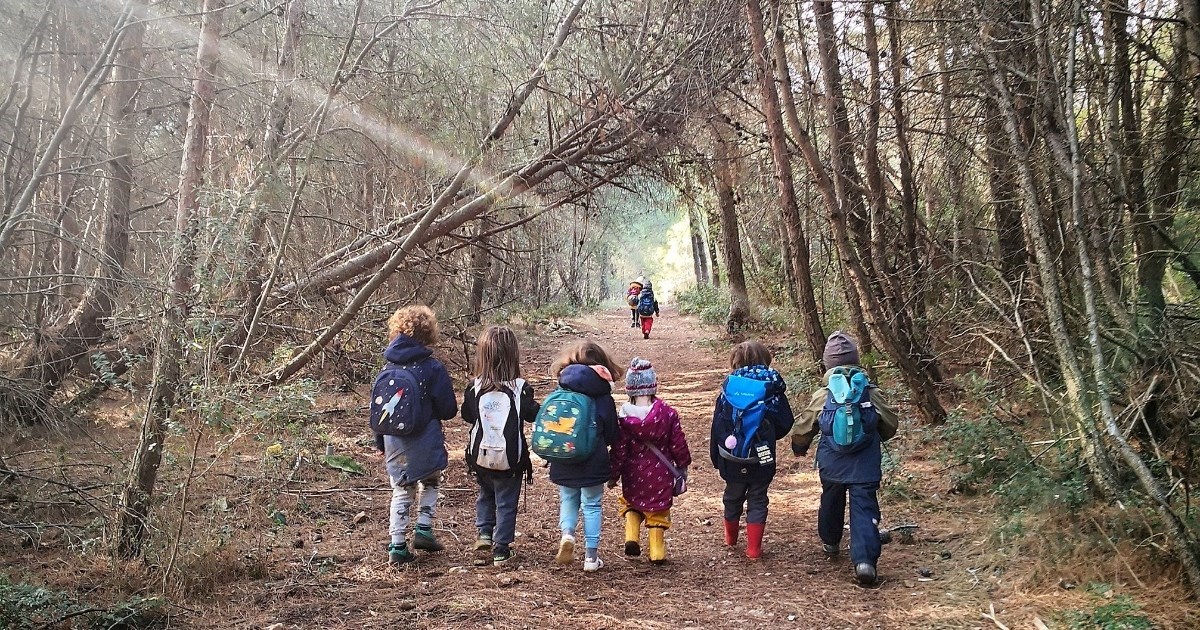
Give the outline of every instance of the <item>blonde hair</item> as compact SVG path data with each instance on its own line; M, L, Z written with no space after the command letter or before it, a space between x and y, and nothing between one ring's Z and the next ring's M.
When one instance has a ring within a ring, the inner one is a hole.
M521 376L519 363L520 355L518 340L513 330L505 326L491 326L480 335L476 343L475 372L481 382L479 390L484 391L494 388L498 383L513 381Z
M391 315L387 322L389 342L395 339L399 334L403 334L426 346L431 346L437 342L439 334L439 328L435 313L426 305L411 305L400 308Z
M574 364L589 365L601 365L608 369L614 380L623 377L624 371L609 355L601 346L590 340L582 339L565 348L552 364L550 373L556 378L566 366Z
M739 344L732 349L730 357L730 363L731 369L735 370L742 367L757 365L770 366L772 359L772 354L762 343L755 341L746 341Z

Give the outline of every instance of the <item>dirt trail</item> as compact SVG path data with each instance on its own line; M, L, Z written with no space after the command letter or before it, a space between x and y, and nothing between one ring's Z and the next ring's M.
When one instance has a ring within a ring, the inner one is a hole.
M644 557L628 560L622 555L623 530L614 510L619 489L606 492L601 554L607 565L597 574L584 574L579 563L564 568L551 562L557 541L557 492L540 468L518 519L517 567L505 570L471 567L475 492L460 458L466 427L456 419L446 425L452 456L436 523L447 551L423 556L417 566L399 572L385 565L387 495L384 491L318 494L304 498L321 520L296 523L285 536L313 540L313 530L325 532L321 542L286 550L286 540L278 540L269 580L233 585L210 610L186 622L208 627L277 627L412 628L758 628L963 627L962 609L951 611L930 600L912 575L921 545L888 545L880 564L881 588L864 590L853 583L849 558L825 560L814 531L819 485L809 459L799 461L782 447L780 471L771 489L771 503L762 561L750 561L743 556L744 542L732 551L721 544L721 482L708 459L708 432L714 396L726 371L726 355L704 340L718 335L667 309L647 341L629 325L627 311L613 311L574 321L558 332L526 339L524 365L540 399L553 387L545 372L556 350L580 335L596 339L625 364L636 354L654 362L660 383L659 395L679 410L694 458L689 491L677 500L667 538L668 563L652 567ZM356 455L370 468L366 479L331 481L329 487L381 488L385 484L378 458L362 446ZM359 509L370 519L356 526L349 523ZM955 603L977 611L980 604L964 600ZM794 401L807 398L808 392L791 392ZM345 431L348 437L356 425L348 422Z

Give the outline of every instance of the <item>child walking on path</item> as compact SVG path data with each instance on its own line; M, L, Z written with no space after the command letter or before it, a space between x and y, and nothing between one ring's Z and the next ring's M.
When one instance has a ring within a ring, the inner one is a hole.
M677 411L656 396L658 384L655 371L650 361L634 357L626 374L625 384L629 402L623 404L619 412L619 437L612 451L612 478L608 485L613 488L619 478L623 493L619 500L619 513L625 521L625 554L631 556L640 556L640 528L643 521L648 528L649 558L651 563L662 563L666 558L665 531L671 524L670 514L677 477L686 479L691 457Z
M746 515L746 555L752 559L760 558L769 502L768 489L776 471L776 440L781 439L791 430L794 420L786 394L786 384L778 372L770 367L772 356L766 347L756 341L746 341L733 348L730 359L732 372L726 379L715 405L710 444L710 459L726 484L723 496L725 544L731 546L737 543L739 522L744 510Z
M648 339L652 328L654 319L660 313L659 306L654 293L652 283L648 280L646 280L639 296L636 310L639 318L644 339Z
M823 380L825 385L814 393L792 435L792 451L799 456L806 455L814 437L820 434L816 457L822 488L818 517L818 531L825 553L831 557L837 555L842 537L848 495L850 518L850 553L858 581L866 586L876 582L876 567L886 535L882 537L878 527L881 517L877 494L881 479L881 443L894 436L898 427L896 414L877 387L869 382L859 363L858 350L853 338L837 330L828 339L822 357L827 370ZM857 421L846 424L847 417Z
M629 288L627 292L627 303L631 311L632 322L630 326L636 328L639 324L638 301L643 288L643 278L639 277L638 279L634 280L629 283Z
M579 515L582 509L585 544L584 571L596 571L604 565L598 554L602 520L602 498L605 484L611 477L609 447L617 441L618 429L615 403L611 395L612 381L622 375L622 371L601 346L589 340L580 340L565 349L552 365L551 372L557 377L560 388L585 395L591 399L595 419L581 418L575 420L595 423L596 438L595 447L585 461L576 463L550 462L549 479L559 487L561 540L555 562L567 565L573 561Z
M406 540L410 509L415 502L419 509L411 547L427 551L440 551L444 548L436 539L432 531L439 484L448 459L441 422L454 417L457 407L451 380L444 365L432 356L431 347L438 339L438 325L434 312L426 306L416 305L399 309L388 320L389 344L383 353L387 363L376 379L371 398L371 425L376 434L376 443L384 453L385 463L391 486L389 562L395 566L416 559Z
M475 379L466 387L460 415L471 427L466 450L466 461L479 486L476 520L478 536L474 549L478 552L487 553L491 556L476 563L503 566L514 557L510 547L515 537L517 510L523 481L532 481L532 464L522 424L534 422L539 408L530 385L521 378L519 345L515 334L509 327L493 326L485 330L477 341L475 361Z

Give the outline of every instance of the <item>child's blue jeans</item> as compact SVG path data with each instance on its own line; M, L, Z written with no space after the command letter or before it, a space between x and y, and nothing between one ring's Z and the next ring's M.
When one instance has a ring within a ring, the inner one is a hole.
M604 490L604 484L599 484L594 486L581 488L571 488L559 485L560 501L560 528L565 535L575 536L578 523L579 511L583 513L585 545L586 549L595 549L599 547L602 519L602 498Z

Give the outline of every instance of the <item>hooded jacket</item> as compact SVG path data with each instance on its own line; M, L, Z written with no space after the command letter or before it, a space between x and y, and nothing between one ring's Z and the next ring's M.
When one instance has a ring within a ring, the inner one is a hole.
M611 467L609 449L618 440L618 429L615 403L611 395L611 382L598 374L591 366L574 364L564 367L560 374L558 383L560 387L589 396L594 403L597 429L603 446L599 443L589 458L581 463L550 462L549 477L554 484L571 488L582 488L603 484L611 478Z
M725 399L724 386L716 401L710 438L710 459L722 478L728 482L747 483L772 479L776 471L776 441L787 435L794 425L794 417L786 393L786 383L776 370L759 365L739 368L731 374L767 382L765 420L761 432L768 424L773 431L773 438L768 441L772 461L768 464L744 464L726 459L720 455L718 447L733 430L733 406Z
M890 439L897 432L898 418L880 389L872 383L867 390L870 402L878 414L878 431L866 447L859 451L847 454L830 447L828 436L821 435L817 450L816 458L821 480L845 484L876 483L881 482L881 442ZM823 386L813 394L801 417L801 421L795 425L791 438L793 451L799 454L806 454L813 441L820 432L819 417L828 397L828 383L832 368L823 376ZM847 367L858 368L852 365Z
M442 421L453 418L458 412L455 395L450 377L443 364L431 356L433 351L406 335L400 334L385 349L384 356L389 364L384 370L405 366L420 384L423 396L429 401L432 417L420 433L403 437L390 435L382 436L388 474L400 485L411 485L447 468L448 457L444 436Z
M673 408L656 398L648 408L627 403L621 406L619 424L619 437L611 452L613 480L621 479L623 497L632 508L644 512L656 512L672 507L674 479L672 472L646 444L653 444L679 469L686 469L691 463L691 456L678 414Z

